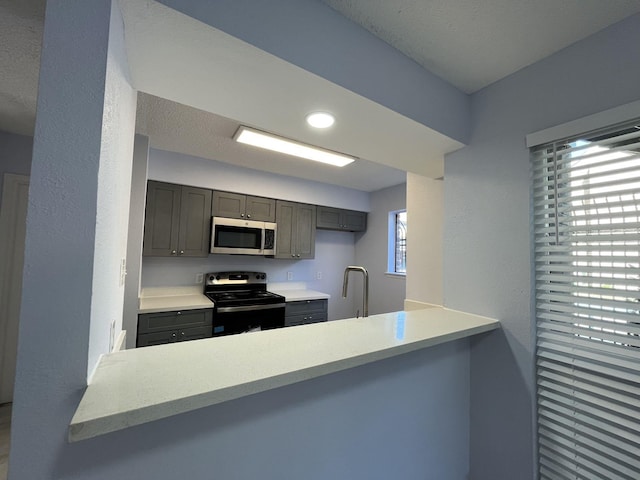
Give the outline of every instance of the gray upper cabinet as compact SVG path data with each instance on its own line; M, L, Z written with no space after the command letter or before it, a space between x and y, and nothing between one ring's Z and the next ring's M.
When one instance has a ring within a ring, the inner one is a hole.
M366 225L367 213L356 211L340 209L329 207L317 206L317 228L321 229L338 230L356 232L366 231Z
M276 203L276 218L278 227L276 245L276 253L275 258L304 259L310 259L315 257L315 250L316 212L316 206L283 201L278 200Z
M143 256L179 256L202 257L208 256L209 251L211 212L211 190L153 181L148 181L145 216L145 226L143 250Z
M276 214L276 201L273 199L220 191L214 191L212 208L214 216L230 218L247 219L259 221L275 222Z

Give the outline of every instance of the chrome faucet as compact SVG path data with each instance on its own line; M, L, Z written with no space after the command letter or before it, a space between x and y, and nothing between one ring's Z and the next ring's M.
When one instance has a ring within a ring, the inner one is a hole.
M365 267L359 266L348 266L345 270L344 275L342 295L343 299L347 297L349 271L360 271L363 275L363 317L368 317L368 301L369 279L368 272Z

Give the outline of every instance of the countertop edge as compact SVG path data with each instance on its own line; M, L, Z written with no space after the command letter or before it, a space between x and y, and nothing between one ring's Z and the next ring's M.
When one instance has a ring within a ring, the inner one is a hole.
M68 441L72 443L138 425L258 393L371 363L425 348L491 331L500 327L499 321L490 318L454 311L454 312L488 320L488 322L466 328L442 333L418 340L360 354L279 374L172 400L159 404L148 405L133 409L80 421L76 420L79 408L69 424Z

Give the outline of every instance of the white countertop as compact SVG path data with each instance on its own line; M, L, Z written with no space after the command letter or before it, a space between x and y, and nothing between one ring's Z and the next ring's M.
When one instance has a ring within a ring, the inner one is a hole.
M498 328L499 321L488 318L437 307L421 310L375 315L365 318L340 320L265 331L120 351L103 356L70 424L69 441L74 442L107 433L331 373Z
M279 289L270 289L271 292L284 296L286 302L310 300L327 299L331 298L329 294L313 290L307 289L281 290Z
M202 286L188 286L186 287L152 287L143 289L140 296L138 313L151 313L181 310L190 310L204 308L213 308L213 304L202 292Z

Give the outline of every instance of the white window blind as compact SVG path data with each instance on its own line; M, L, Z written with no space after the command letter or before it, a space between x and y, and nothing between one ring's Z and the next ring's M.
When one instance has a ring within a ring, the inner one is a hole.
M552 143L535 149L532 154L535 250L537 344L536 350L537 382L538 458L540 479L577 479L640 480L640 120L630 124Z

